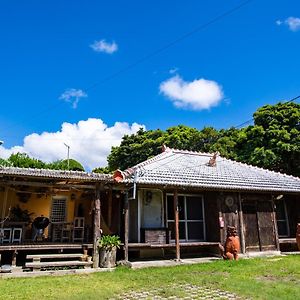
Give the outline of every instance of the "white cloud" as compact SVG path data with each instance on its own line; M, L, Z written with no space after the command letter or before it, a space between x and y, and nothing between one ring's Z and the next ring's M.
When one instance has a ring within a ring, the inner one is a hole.
M99 41L94 41L94 43L89 46L95 51L98 52L103 52L108 54L112 54L118 50L118 46L115 41L111 42L112 43L108 42L105 41L107 40L103 39Z
M296 31L300 30L300 18L293 17L289 17L283 21L279 20L276 21L276 24L280 26L281 25L283 24L289 27L290 30L295 32Z
M65 92L61 94L62 95L58 98L60 99L71 103L73 108L76 109L79 102L81 98L86 98L87 96L87 95L83 90L79 89L76 89L73 88L65 90Z
M160 92L170 99L176 107L181 108L186 108L195 110L199 110L208 109L219 104L223 97L222 87L218 83L214 81L208 80L202 78L189 82L184 81L178 74L160 84Z
M54 132L44 132L40 134L33 133L25 137L22 146L17 146L7 149L0 145L0 157L4 158L8 158L10 154L20 152L27 153L29 156L34 157L46 162L50 162L61 159L65 159L67 155L67 150L64 143L70 145L70 157L82 163L88 171L96 167L107 165L107 157L111 150L111 146L117 146L120 144L122 137L126 134L130 135L136 133L142 127L146 126L135 123L131 125L126 122L116 122L111 128L100 119L90 118L89 119L80 121L76 124L67 123L63 123L60 131Z

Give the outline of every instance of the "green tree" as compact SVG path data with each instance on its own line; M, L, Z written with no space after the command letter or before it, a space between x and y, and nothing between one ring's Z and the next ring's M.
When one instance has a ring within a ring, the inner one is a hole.
M5 167L11 167L12 165L8 160L1 158L0 159L0 166Z
M288 103L279 103L275 105L266 105L258 109L254 114L254 124L241 129L232 128L217 130L212 127L205 127L201 130L182 125L175 126L170 128L165 131L159 130L151 130L147 131L140 129L136 134L124 136L120 145L121 146L113 147L108 159L108 170L112 171L119 168L123 170L158 154L161 153L161 148L164 143L167 147L210 153L218 151L224 157L233 159L250 164L298 176L300 176L300 105L292 102Z
M73 159L69 159L69 167L68 164L68 160L66 159L62 160L58 160L47 165L47 168L52 169L59 170L63 170L80 171L85 171L83 166L77 161Z
M18 153L14 154L11 154L7 161L14 167L25 168L40 168L38 169L44 168L46 167L46 163L45 163L40 160L33 158L29 157L29 155L25 153Z
M93 169L92 172L94 173L98 173L107 174L111 173L111 172L108 167L108 166L104 167L98 167Z
M165 131L159 129L146 131L141 129L135 134L129 135L125 135L122 140L120 146L113 147L108 159L108 169L111 171L118 169L122 169L122 170L135 165L152 157L160 153L161 153L163 144L171 148L186 150L207 152L210 150L211 146L219 137L219 132L211 127L204 128L202 131L182 125L178 125L170 128Z
M241 132L236 147L237 158L241 161L262 167L298 176L300 176L300 105L292 102L287 103L279 103L275 105L266 105L258 109L254 114L254 125L244 128Z
M111 153L108 157L108 167L110 171L118 169L122 169L123 170L158 154L161 152L161 148L164 143L165 132L160 130L152 130L146 131L141 128L136 134L129 135L125 135L122 140L120 146L112 147Z

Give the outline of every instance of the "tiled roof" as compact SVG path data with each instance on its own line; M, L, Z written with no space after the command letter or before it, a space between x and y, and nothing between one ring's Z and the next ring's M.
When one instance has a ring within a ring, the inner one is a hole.
M104 181L108 181L112 179L111 175L95 173L90 173L79 171L52 170L46 169L34 169L26 168L4 167L0 167L0 177L7 176L27 177L34 178L41 178L56 179L67 180L86 181L91 182Z
M148 160L122 172L123 182L132 182L135 171L137 175L136 181L138 184L149 185L172 186L189 187L207 189L251 191L293 192L300 193L300 178L252 166L227 159L218 156L216 162L216 166L209 166L208 162L212 154L185 151L167 148L166 151Z

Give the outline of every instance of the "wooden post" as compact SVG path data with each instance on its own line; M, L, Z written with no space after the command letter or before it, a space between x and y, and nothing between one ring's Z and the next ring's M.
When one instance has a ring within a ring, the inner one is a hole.
M238 194L239 208L239 217L240 229L241 243L242 253L245 254L246 252L245 238L244 231L244 223L243 219L242 204L241 193Z
M174 195L173 201L174 205L174 211L175 229L175 236L176 254L176 261L180 261L180 252L179 235L179 215L178 198L178 194L177 190L175 190Z
M2 205L2 209L1 220L2 221L1 224L1 228L5 227L4 226L4 221L6 217L6 210L8 195L8 187L5 187L4 192L4 197Z
M124 260L127 261L128 261L128 247L129 229L129 213L128 206L129 208L128 197L128 193L126 192L124 199L124 224Z
M217 199L218 214L219 222L218 220L219 225L219 229L220 243L223 244L225 243L225 222L222 210L222 208L223 194L220 194Z
M275 241L277 250L280 251L280 246L278 233L278 229L276 215L276 209L274 201L274 200L273 196L271 200L272 206L272 211L273 209L272 215L272 219L274 226Z
M101 236L100 222L101 218L101 208L100 193L100 189L98 185L96 188L96 196L94 202L94 226L93 245L93 267L98 269L99 265L99 247L98 247Z
M110 188L108 192L108 227L111 228L112 222L112 189Z
M12 254L12 267L15 268L16 268L17 254L17 250L14 250Z

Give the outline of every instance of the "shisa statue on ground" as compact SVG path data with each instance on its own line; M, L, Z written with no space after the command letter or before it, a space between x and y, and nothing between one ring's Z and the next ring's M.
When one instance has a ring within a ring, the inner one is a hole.
M228 226L227 229L227 237L225 243L225 247L223 247L220 243L220 247L221 255L222 257L227 260L238 260L238 254L240 251L240 243L239 238L237 234L237 231L235 226Z

